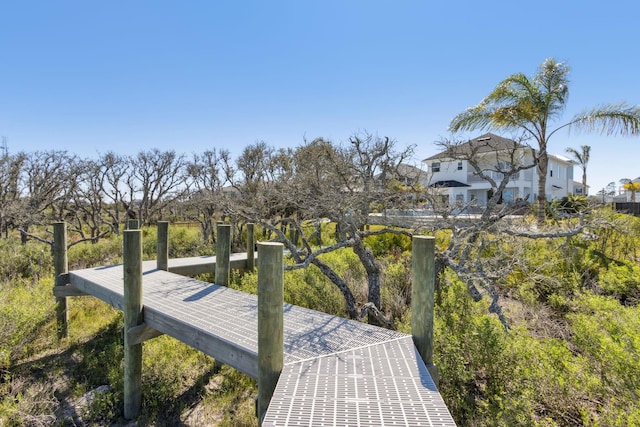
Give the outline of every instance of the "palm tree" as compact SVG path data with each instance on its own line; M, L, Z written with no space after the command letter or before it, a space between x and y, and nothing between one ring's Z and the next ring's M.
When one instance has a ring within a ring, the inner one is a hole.
M530 78L521 73L511 75L497 85L495 89L476 106L470 108L453 118L449 127L453 132L481 129L489 129L509 131L520 131L536 140L538 147L536 166L538 174L538 197L537 220L540 226L545 220L546 182L548 163L547 147L549 140L555 133L564 128L599 132L609 135L640 135L640 107L624 104L609 104L582 112L573 117L569 122L553 128L551 122L560 117L568 101L569 66L550 57L539 66L536 76Z
M636 201L636 194L640 189L640 182L635 181L627 178L625 178L620 180L620 181L623 185L622 184L623 189L630 192L631 194L630 202L635 203Z
M580 166L583 172L582 177L582 195L585 196L587 195L587 164L590 158L590 146L586 145L581 145L581 152L573 148L566 148L566 152L572 155L574 159Z

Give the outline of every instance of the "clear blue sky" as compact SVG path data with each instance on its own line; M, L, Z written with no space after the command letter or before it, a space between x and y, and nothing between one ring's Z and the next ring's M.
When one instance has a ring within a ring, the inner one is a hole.
M236 156L243 147L260 139L274 146L296 146L319 135L339 142L360 129L393 137L402 145L418 144L417 157L421 159L436 153L435 140L448 136L447 125L456 114L477 103L502 79L515 72L534 74L538 65L548 56L567 61L572 68L569 104L563 117L565 121L584 108L622 101L640 105L640 39L638 31L640 7L636 1L430 1L117 1L23 1L5 1L0 7L0 135L7 137L10 152L63 149L87 158L108 150L127 155L154 147L188 154L216 147L228 149ZM592 194L609 182L640 176L640 138L559 133L550 141L550 152L562 155L566 146L592 145L589 178Z

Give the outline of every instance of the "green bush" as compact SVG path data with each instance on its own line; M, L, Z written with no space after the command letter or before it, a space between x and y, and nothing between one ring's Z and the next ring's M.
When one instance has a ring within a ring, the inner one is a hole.
M376 257L384 256L385 255L396 252L403 252L411 250L411 237L401 234L387 233L385 234L369 236L365 239L365 243L373 252Z
M39 278L52 274L53 270L52 261L51 250L49 246L36 242L30 242L24 246L18 239L0 239L0 279L9 281L19 279L38 281Z
M640 265L627 263L620 264L611 264L608 268L603 270L600 274L598 284L606 294L618 298L623 304L626 303L638 304L640 301Z

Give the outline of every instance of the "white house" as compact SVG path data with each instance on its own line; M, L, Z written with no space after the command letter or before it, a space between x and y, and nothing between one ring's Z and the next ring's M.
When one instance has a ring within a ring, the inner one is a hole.
M498 185L506 172L516 167L533 165L535 150L509 139L488 133L470 141L451 147L440 153L423 160L428 169L426 185L440 189L444 198L450 203L467 203L475 200L478 205L484 205L493 194L491 183L477 173L470 161L476 163L484 175L492 177ZM549 200L561 198L574 193L573 168L575 162L563 156L549 155L546 195ZM510 177L507 185L502 194L502 202L506 203L521 199L533 202L537 197L538 175L535 167L529 167L519 171Z

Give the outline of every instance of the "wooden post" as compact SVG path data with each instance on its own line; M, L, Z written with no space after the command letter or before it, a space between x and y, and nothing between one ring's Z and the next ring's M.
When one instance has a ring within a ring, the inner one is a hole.
M136 219L129 219L127 222L127 228L128 230L132 230L139 229L139 221Z
M168 229L169 223L166 221L157 221L157 269L160 270L168 271Z
M216 242L216 257L215 280L216 284L224 286L228 286L230 278L230 260L231 238L231 225L227 224L217 223L217 232L218 236Z
M142 306L142 239L140 230L124 230L123 244L124 250L123 256L124 272L124 328L125 332L124 347L124 417L128 420L135 419L139 414L141 403L142 344L129 345L128 330L143 323Z
M54 286L61 285L60 280L60 275L68 273L67 240L66 222L57 222L53 224L54 232L53 256L54 260ZM56 297L56 316L57 338L60 339L68 337L68 318L67 301L66 297Z
M412 312L412 317L411 321L413 340L436 385L438 384L438 369L433 363L434 308L435 274L435 238L431 236L414 236L412 244L412 292L411 296Z
M282 243L266 242L259 242L258 247L258 395L258 405L257 412L260 425L268 407L283 367L283 296L284 274L283 247Z
M247 261L246 265L247 271L253 271L255 267L255 245L254 224L252 223L246 223L247 243Z

